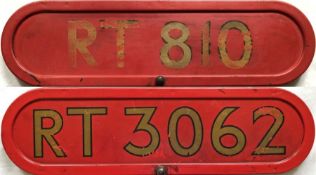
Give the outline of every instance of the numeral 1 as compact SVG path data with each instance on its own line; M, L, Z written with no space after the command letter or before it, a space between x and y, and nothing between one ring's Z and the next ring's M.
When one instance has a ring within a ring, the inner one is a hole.
M240 69L245 67L249 62L251 57L252 51L252 37L247 25L240 21L227 21L221 28L218 38L218 49L221 61L227 68L234 69ZM169 68L173 68L178 69L187 67L190 63L192 55L192 50L189 44L185 42L189 39L190 34L189 29L185 24L178 22L168 22L163 28L161 32L161 36L164 42L165 43L161 49L160 59L165 66ZM243 54L241 58L237 60L230 57L227 51L227 45L228 35L229 31L234 29L237 30L242 34L244 43ZM203 26L201 34L201 64L204 66L210 65L210 57L211 53L210 49L211 45L211 22L207 21ZM169 55L170 49L177 46L181 48L183 52L183 57L178 61L173 60ZM175 39L170 36L169 32L174 29L181 30L181 36Z
M210 32L211 22L209 21L204 24L202 34L202 44L201 48L202 58L202 62L201 62L203 66L206 66L210 64L210 57L211 51L210 53L211 41Z

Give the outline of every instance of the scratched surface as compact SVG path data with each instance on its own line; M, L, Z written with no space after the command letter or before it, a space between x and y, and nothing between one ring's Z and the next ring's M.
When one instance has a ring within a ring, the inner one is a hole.
M312 58L314 47L314 37L311 27L302 14L294 8L283 4L274 4L266 2L261 5L248 3L252 8L259 10L250 13L243 9L247 2L240 4L218 3L222 9L237 8L231 11L211 11L216 7L213 2L205 3L211 7L199 12L193 10L203 8L204 3L198 3L191 9L183 11L140 11L136 9L143 7L145 2L126 3L126 11L119 12L106 10L107 7L119 5L119 2L109 4L99 2L102 9L97 12L84 8L84 4L77 2L68 4L83 11L75 11L69 14L67 10L56 13L47 11L28 15L28 11L19 11L28 18L21 18L16 14L8 24L4 33L3 51L7 65L19 78L33 85L79 85L155 86L155 78L162 74L166 79L165 86L230 85L274 85L286 83L295 79L306 70ZM53 3L45 2L48 7L64 8L64 3L60 2ZM27 7L34 10L43 6L42 4L35 4ZM166 8L169 4L160 1L158 8ZM288 11L288 15L271 9L275 6L282 11ZM175 2L171 2L175 9L183 7ZM189 2L181 5L190 6ZM262 13L261 9L268 9ZM260 21L270 21L264 23Z
M293 168L301 162L307 155L311 147L314 133L311 117L305 105L297 98L282 90L236 90L194 89L112 89L74 89L38 90L27 94L14 103L6 114L3 124L3 142L13 161L27 170L38 174L44 169L53 173L63 172L84 174L90 170L100 174L97 169L106 171L110 170L119 173L125 173L127 168L131 174L151 174L155 166L162 164L170 167L170 173L209 173L218 174L227 172L226 167L240 173L282 172ZM123 164L124 169L114 169L119 164ZM78 165L77 168L69 168L68 164ZM271 162L268 166L262 162ZM56 165L54 168L44 165ZM292 129L297 132L291 134ZM184 97L183 94L191 94ZM209 169L204 168L209 165Z
M281 74L292 69L298 61L303 48L303 41L298 28L288 17L274 13L261 14L257 13L248 14L238 13L229 14L223 13L203 13L195 14L177 13L157 14L153 13L145 14L134 13L130 14L113 14L109 13L93 14L54 14L45 13L32 16L22 23L17 31L14 42L14 50L16 58L20 65L30 73L36 76L70 76L83 74L87 76L118 75L143 76L163 74L168 75L206 75L215 76L244 75L253 76ZM201 33L204 23L210 23L210 40L201 46ZM202 56L204 52L209 52L209 63L202 64ZM172 30L180 30L177 37L168 36ZM201 54L201 49L205 45L211 47ZM244 31L248 36L244 44L243 34L239 31ZM226 63L241 60L239 65ZM261 23L270 19L279 19L265 23ZM168 27L168 33L164 33L164 27ZM242 21L238 25L232 21ZM175 25L181 23L180 29ZM173 61L179 63L169 63L166 61ZM163 47L169 43L170 47ZM167 25L173 22L173 26ZM230 26L224 24L230 22ZM181 47L177 49L172 47Z
M3 105L0 106L0 109L1 113L4 113L9 105L13 102L13 100L23 93L27 91L29 89L34 89L32 88L1 88L1 95L3 98ZM307 158L302 164L302 165L295 169L295 170L288 172L290 173L285 173L285 175L299 175L303 174L312 175L314 172L316 167L315 164L315 145ZM3 149L1 143L0 148L1 146L0 153L1 157L0 162L0 170L1 174L23 175L28 174L21 170L15 165L9 159ZM286 88L289 90L294 93L300 97L304 100L311 110L312 113L315 113L315 100L316 89L314 88ZM78 149L78 152L82 153L82 151ZM77 117L72 116L76 119ZM79 115L78 118L80 118Z
M3 6L1 3L2 13L0 20L0 28L3 28L6 22L10 16L16 10L28 2L32 2L32 0L24 0L16 1L18 0L13 0L9 2L0 2L4 4ZM315 29L316 21L315 22L316 17L313 9L315 2L307 0L298 1L290 0L285 1L294 5L304 13L308 18L314 27ZM1 67L0 71L3 76L0 77L0 83L5 86L25 86L26 84L18 80L8 69L5 65L3 61L0 61L0 67ZM312 86L316 85L316 82L312 80L316 73L316 64L314 60L307 72L303 74L303 76L298 79L294 82L288 85L308 86ZM117 48L113 48L113 52L111 58L113 62L113 66L117 66L118 61L116 53ZM203 61L202 56L208 56L205 54L196 58L199 61ZM216 57L215 60L207 60L211 63L218 62L218 57ZM70 66L71 62L70 58L62 61L64 61ZM208 53L206 47L203 47L205 51L204 53ZM199 27L200 32L202 32L202 26ZM204 34L204 38L208 39L208 36ZM115 43L113 39L113 47L115 47ZM217 43L213 43L213 47L215 47ZM217 51L213 51L213 56ZM124 53L127 54L126 48ZM84 62L83 58L79 59ZM207 64L209 62L203 62ZM206 46L206 44L203 45ZM148 43L150 42L145 42Z

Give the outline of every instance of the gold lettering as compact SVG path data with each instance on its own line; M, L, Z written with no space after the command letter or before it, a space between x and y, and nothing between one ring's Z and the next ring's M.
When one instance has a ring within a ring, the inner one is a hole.
M210 30L211 22L209 21L205 23L203 28L202 35L202 65L205 66L209 65L210 63L210 53L211 55L210 50L211 41Z
M124 148L127 152L133 155L140 156L147 156L154 153L158 147L159 146L160 138L159 133L157 129L154 125L150 123L150 121L154 114L156 109L154 108L149 107L147 108L125 108L125 113L127 116L136 115L141 115L142 117L135 130L134 129L134 133L137 132L143 131L147 133L150 137L150 143L146 146L140 146L136 145L131 142L128 143Z
M286 152L286 147L284 146L270 146L270 143L282 126L284 121L284 116L282 112L278 109L274 107L272 107L266 106L268 107L263 107L258 109L254 111L253 121L255 122L259 119L265 116L270 116L274 118L274 122L267 133L266 132L265 136L261 141L254 152L252 153L255 155L284 155Z
M107 113L107 108L101 108L95 107L97 108L68 108L67 110L67 114L70 115L81 115L83 118L83 156L86 157L91 157L92 155L92 115L106 115Z
M77 52L79 52L83 57L88 64L92 66L97 64L93 56L87 47L92 44L95 40L97 35L95 27L89 22L84 20L76 20L74 21L69 21L68 24L68 39L69 55L71 59L73 67L77 67ZM79 29L87 31L88 35L86 38L77 38L77 32Z
M130 26L138 23L138 21L134 20L118 20L114 21L107 21L107 22L105 25L103 22L103 27L105 27L107 29L112 29L112 28L116 29L117 37L116 35L117 39L116 45L117 47L117 58L118 60L117 67L122 68L125 66L124 60L125 56L125 30L130 27Z
M166 67L171 68L178 68L176 69L184 68L189 65L192 56L191 49L185 42L188 40L190 33L188 27L187 27L183 24L179 22L170 22L164 26L161 32L161 36L165 44L164 45L161 49L161 52L160 57L162 62ZM169 52L171 48L177 46L181 48L183 52L183 56L180 61L172 60L169 56ZM172 38L169 33L172 29L176 29L181 31L182 33L180 37L176 39Z
M173 151L179 155L186 157L192 156L198 152L202 144L203 134L203 128L201 120L199 115L194 109L187 107L183 107L174 111L171 116L169 123L169 131L168 129L169 137L169 141ZM194 139L192 143L189 147L185 147L180 144L179 142L177 133L179 120L186 115L191 121L193 125L194 129Z
M238 109L237 107L225 107L218 115L215 120L213 124L211 136L211 139L213 146L217 152L225 156L231 156L239 154L244 148L246 144L246 137L242 130L236 126L230 125L225 126L224 123L232 113ZM227 136L225 135L230 135L236 138L236 144L233 146L227 147L229 146L224 146L221 141L222 137Z
M61 131L63 125L63 121L61 116L57 111L51 110L34 110L33 121L34 119L34 152L34 157L43 157L43 140L45 139L52 150L57 157L66 157L66 155L62 149L60 148L58 143L54 137L54 135L55 135ZM48 128L43 128L43 120L45 119L49 119L53 121L53 123L52 127Z
M218 42L219 51L221 59L225 66L232 69L239 69L244 67L250 60L251 55L252 51L252 39L251 34L248 28L244 23L237 21L230 21L223 25L219 35ZM236 29L240 31L242 33L244 41L244 50L243 55L241 59L235 61L230 58L227 51L227 47L226 42L227 42L228 32L232 29Z

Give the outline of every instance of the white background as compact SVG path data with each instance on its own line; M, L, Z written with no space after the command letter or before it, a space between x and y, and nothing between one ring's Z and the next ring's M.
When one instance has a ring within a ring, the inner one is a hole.
M25 86L24 84L18 81L8 69L3 62L2 55L0 55L0 121L8 107L17 97L31 88L21 87L9 87L12 86ZM291 91L303 99L310 109L312 113L316 115L316 60L314 60L312 64L299 80L290 85L300 86L300 88L286 88ZM10 16L19 8L29 2L32 2L32 0L0 0L0 31L2 31L3 27ZM297 168L288 173L285 173L285 175L316 175L316 148L315 144L313 148L307 159ZM309 19L313 26L316 30L316 0L285 0L292 4L302 11ZM7 156L3 148L1 142L0 147L0 175L23 175L28 174L21 170L10 161ZM301 87L304 86L305 88Z

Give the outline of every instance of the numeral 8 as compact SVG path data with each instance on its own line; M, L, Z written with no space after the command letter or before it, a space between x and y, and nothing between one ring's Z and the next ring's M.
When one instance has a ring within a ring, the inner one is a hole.
M218 38L218 50L221 61L227 68L234 69L240 69L246 66L249 62L251 57L252 51L252 37L247 25L240 21L229 21L222 26ZM165 43L161 49L160 57L162 62L166 67L178 69L187 67L190 63L192 55L191 47L186 43L189 38L190 34L189 29L183 23L177 22L168 22L163 28L161 32L161 36L164 42ZM231 58L227 51L227 40L229 31L233 29L238 30L242 34L244 43L243 54L241 58L237 60ZM203 25L203 29L201 33L201 52L202 54L201 63L204 67L210 64L210 58L211 50L210 52L211 40L211 23L212 22L208 21ZM183 52L183 57L178 61L170 59L169 53L171 48L176 46L180 47ZM170 36L170 31L175 29L181 31L181 36L175 39Z

